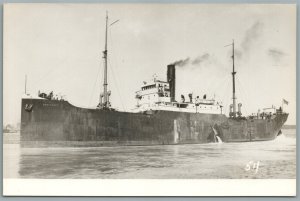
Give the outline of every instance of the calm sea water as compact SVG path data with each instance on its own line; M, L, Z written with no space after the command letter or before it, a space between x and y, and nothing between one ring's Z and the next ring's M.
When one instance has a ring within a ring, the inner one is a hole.
M147 179L153 178L160 179L211 179L264 178L262 179L275 178L285 179L292 178L296 178L296 130L293 129L283 130L283 135L272 141L241 143L225 143L221 144L213 143L209 144L187 145L140 146L105 147L77 148L21 148L19 144L19 134L4 134L3 155L3 172L4 178L30 178L61 179L66 178L75 179L80 178L89 179L106 178L110 179L115 178L121 178L132 179L136 178Z

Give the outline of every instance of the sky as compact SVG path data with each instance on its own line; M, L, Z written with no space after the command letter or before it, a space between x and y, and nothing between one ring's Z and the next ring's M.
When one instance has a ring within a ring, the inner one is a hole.
M81 107L95 107L98 103L103 81L103 64L102 51L104 50L105 16L108 10L109 22L119 21L108 28L108 87L112 91L111 100L113 108L129 111L135 107L136 101L134 96L144 81L152 79L155 74L162 80L166 80L167 65L176 62L176 99L180 100L180 95L192 94L202 96L213 97L224 105L224 112L228 115L229 105L232 101L232 72L231 47L227 44L235 43L236 93L238 103L242 103L242 114L247 115L272 106L281 107L283 98L288 101L289 105L284 105L284 110L290 114L286 124L296 124L296 7L288 4L277 5L249 4L108 4L6 4L4 8L3 71L4 124L20 122L21 98L25 91L25 75L27 75L27 93L35 95L40 91L48 93L52 91L56 94L64 95L71 104Z

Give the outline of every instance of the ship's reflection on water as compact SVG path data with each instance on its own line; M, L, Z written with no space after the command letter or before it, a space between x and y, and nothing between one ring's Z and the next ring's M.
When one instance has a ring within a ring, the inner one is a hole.
M284 130L284 135L279 136L276 140L272 141L244 143L203 144L199 145L185 145L143 146L103 147L83 148L20 148L19 144L4 144L4 178L36 178L57 179L70 178L74 179L81 178L87 179L112 178L123 178L130 179L137 178L146 179L150 178L167 179L214 179L221 178L225 179L236 178L296 178L296 145L295 130Z

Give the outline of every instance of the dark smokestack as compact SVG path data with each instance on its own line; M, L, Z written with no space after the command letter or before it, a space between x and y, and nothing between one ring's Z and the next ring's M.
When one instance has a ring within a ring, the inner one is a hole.
M169 84L170 88L170 92L171 102L175 102L175 80L176 82L175 74L176 76L175 69L175 65L173 64L171 64L166 67L168 67L167 72L167 80Z

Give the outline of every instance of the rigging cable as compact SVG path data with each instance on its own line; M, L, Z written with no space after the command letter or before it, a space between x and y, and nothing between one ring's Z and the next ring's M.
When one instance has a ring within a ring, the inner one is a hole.
M110 62L110 60L108 60L109 64L110 64L110 68L108 69L112 69L111 70L113 77L114 82L116 83L116 87L119 98L122 105L123 110L125 111L125 108L122 100L118 86L115 78L113 68Z
M241 96L242 94L241 98L242 97L241 100L243 103L246 103L244 98L243 97L247 98L246 99L246 100L251 100L248 98L249 96L246 91L245 91L243 86L241 82L240 82L238 78L235 80L237 80L239 87L236 88L241 92ZM246 114L249 114L246 108L248 107L244 107L245 109ZM249 101L248 105L250 103L251 105L251 101Z
M218 79L214 80L213 81L214 84L210 84L213 86L209 88L211 88L209 91L209 93L218 94L219 91L221 91L220 88L221 90L223 86L224 88L224 83L225 85L228 81L228 77L224 76L222 80L218 81Z
M42 81L44 81L49 78L49 76L55 72L55 73L59 70L61 70L61 68L50 68L50 70L49 70L37 79L33 84L33 85L37 85L38 84ZM64 70L64 71L69 69L68 65L67 68L62 69ZM65 75L65 73L60 73L63 74ZM68 75L67 72L66 74Z
M124 102L123 104L121 93L120 93L117 81L118 79L115 78L114 70L113 69L113 65L111 65L110 59L108 59L109 65L110 63L110 68L112 73L114 82L116 87L119 98L122 105L123 110L125 111ZM110 37L111 41L111 46L112 48L111 47L112 51L114 48L112 38L111 30L109 30Z
M93 97L96 85L98 79L101 69L100 67L98 70L98 71L94 84L93 88L89 101L88 105L91 106L90 103L91 105L91 101Z
M228 100L230 99L229 97L231 94L227 92L231 90L226 90L229 89L229 85L231 84L231 79L227 78L227 84L223 86L226 86L224 91L222 95L222 99L221 99L224 110L223 108L223 114L226 114L227 113L228 105Z

